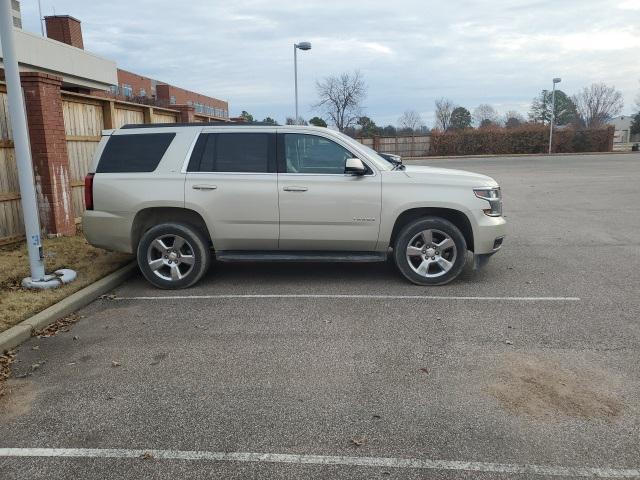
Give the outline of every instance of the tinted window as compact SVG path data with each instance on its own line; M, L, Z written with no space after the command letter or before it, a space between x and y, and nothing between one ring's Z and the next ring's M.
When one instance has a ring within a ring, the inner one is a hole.
M355 156L345 148L330 140L319 136L299 134L284 134L284 149L285 173L307 173L344 174L346 160Z
M155 170L174 137L176 133L156 133L144 134L112 135L108 140L97 167L96 172L101 173L151 172Z
M274 135L267 133L216 133L214 134L201 134L196 144L190 160L188 171L217 172L265 173L271 171L270 164L271 153L275 147Z

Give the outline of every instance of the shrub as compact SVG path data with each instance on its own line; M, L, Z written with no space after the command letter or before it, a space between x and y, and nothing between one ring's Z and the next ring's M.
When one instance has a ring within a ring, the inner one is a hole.
M548 152L549 130L547 126L533 124L508 129L496 126L490 126L480 129L467 129L447 132L437 131L432 131L429 151L429 155L440 155L444 156L459 155L504 154L529 154L544 153ZM614 131L613 127L592 129L580 129L566 128L554 130L553 144L553 151L558 153L597 152L611 151Z

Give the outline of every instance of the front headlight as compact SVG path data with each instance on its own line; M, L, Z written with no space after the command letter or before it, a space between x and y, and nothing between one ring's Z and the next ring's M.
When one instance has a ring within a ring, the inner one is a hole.
M488 187L486 188L479 188L474 190L476 197L480 198L489 202L490 208L486 209L483 209L484 213L489 216L496 217L502 216L502 199L500 187Z

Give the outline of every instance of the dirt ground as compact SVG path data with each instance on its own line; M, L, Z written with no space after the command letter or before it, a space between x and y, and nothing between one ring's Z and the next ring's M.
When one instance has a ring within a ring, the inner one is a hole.
M0 331L3 331L73 293L122 266L133 258L128 255L107 251L90 246L81 234L80 234L72 237L63 237L44 240L45 264L48 273L61 268L72 268L79 274L75 282L53 290L41 291L24 290L21 286L21 280L30 273L25 242L0 248L0 312Z

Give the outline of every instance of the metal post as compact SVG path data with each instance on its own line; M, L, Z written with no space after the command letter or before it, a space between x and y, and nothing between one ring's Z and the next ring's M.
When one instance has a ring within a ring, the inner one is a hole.
M295 123L293 124L297 125L299 116L298 115L298 91L297 68L297 46L298 45L294 44L294 74L295 96Z
M34 180L32 159L29 142L25 108L18 68L18 59L15 51L13 25L10 0L0 0L0 39L2 50L10 118L13 134L13 138L24 222L31 276L23 279L22 286L26 288L45 289L55 288L72 281L76 278L76 272L70 269L60 269L49 275L45 274L44 258L40 234L40 226Z
M555 113L555 87L556 83L555 78L553 82L552 95L552 107L551 111L550 128L550 133L549 146L548 153L551 154L552 152L552 147L553 129Z
M40 23L42 36L45 37L44 18L42 14L41 0L38 0L38 7Z
M10 0L0 0L1 5L0 16L0 37L2 49L10 117L12 128L22 207L31 273L31 278L35 281L41 281L45 279L45 272L42 251L36 194L33 177L33 168L28 136L25 109L18 69L18 62L15 51L12 16Z

